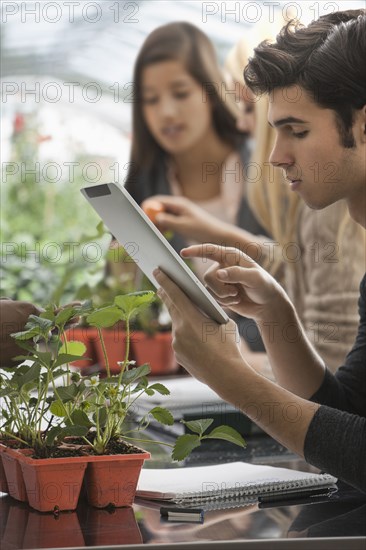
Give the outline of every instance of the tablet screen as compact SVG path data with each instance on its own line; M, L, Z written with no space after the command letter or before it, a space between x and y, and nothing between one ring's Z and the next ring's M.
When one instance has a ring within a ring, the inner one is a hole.
M159 286L153 275L153 271L158 267L170 277L187 295L207 317L221 324L227 323L229 319L227 315L175 250L137 204L125 188L115 183L111 183L82 188L81 192L100 216L106 225L121 245L149 279L155 287Z

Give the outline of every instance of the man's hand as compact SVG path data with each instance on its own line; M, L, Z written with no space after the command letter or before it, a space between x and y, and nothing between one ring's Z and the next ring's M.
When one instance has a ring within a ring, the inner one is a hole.
M218 246L213 244L204 244L189 247L182 250L181 254L183 258L199 257L216 261L217 263L209 268L204 277L206 285L215 299L223 306L228 307L240 315L252 318L258 321L271 319L271 313L277 311L281 302L288 300L286 293L271 275L246 254L235 248Z
M29 302L21 301L15 301L8 299L0 299L0 367L5 367L14 366L15 362L11 359L19 355L24 355L25 351L21 348L17 346L16 341L9 335L23 330L30 314L38 315L41 313L41 309Z
M210 386L221 395L230 390L232 377L229 375L235 375L234 363L238 366L238 370L242 372L246 364L240 352L240 339L236 324L231 320L226 325L221 325L203 315L192 303L189 299L173 281L160 270L155 270L154 275L160 286L158 294L168 308L172 320L173 346L178 363L195 377ZM226 366L230 362L229 374Z

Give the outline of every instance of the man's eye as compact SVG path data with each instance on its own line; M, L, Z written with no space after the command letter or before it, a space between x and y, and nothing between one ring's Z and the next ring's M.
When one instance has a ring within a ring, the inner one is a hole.
M306 131L298 132L299 133L293 132L293 136L300 139L305 137L308 133L307 129Z

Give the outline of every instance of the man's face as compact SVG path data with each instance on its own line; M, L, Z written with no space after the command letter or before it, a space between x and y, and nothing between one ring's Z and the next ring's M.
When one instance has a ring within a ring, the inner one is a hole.
M321 209L341 199L346 199L352 216L353 205L357 207L361 198L365 199L365 148L359 137L359 126L358 119L353 128L356 144L354 148L348 149L343 146L336 124L335 111L319 107L300 86L276 89L270 99L268 117L269 123L276 128L276 141L270 157L270 162L284 170L292 190L297 192L311 208Z

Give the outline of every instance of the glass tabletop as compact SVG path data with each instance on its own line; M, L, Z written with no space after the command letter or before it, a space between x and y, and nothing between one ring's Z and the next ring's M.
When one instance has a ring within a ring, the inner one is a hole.
M260 508L257 504L230 509L205 512L203 523L165 521L160 514L160 504L137 499L133 507L108 509L97 509L89 506L81 495L77 510L72 512L62 512L57 515L50 513L40 513L4 494L0 494L0 550L44 548L68 548L125 546L145 544L150 546L167 544L218 541L233 541L323 537L364 537L366 533L366 496L339 482L339 491L328 497L305 504ZM248 445L245 450L215 441L193 453L185 465L191 466L240 460L300 469L310 471L311 467L267 436L258 435L248 438ZM172 466L162 454L148 465L155 467Z

